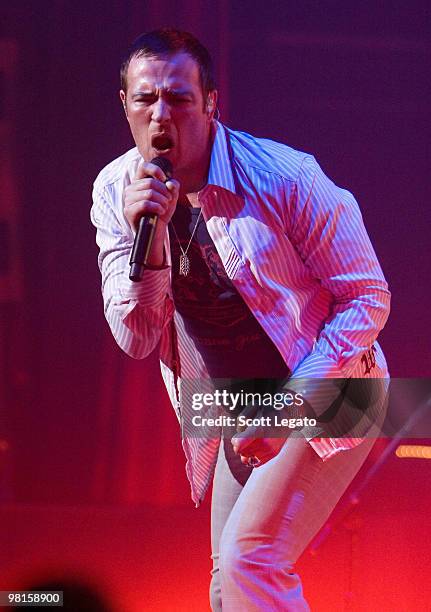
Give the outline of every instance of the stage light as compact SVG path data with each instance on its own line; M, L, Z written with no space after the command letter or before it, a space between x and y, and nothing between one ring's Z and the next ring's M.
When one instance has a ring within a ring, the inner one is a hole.
M410 458L431 459L431 446L421 445L399 445L395 452L396 456L400 458Z
M6 451L9 449L9 445L7 441L3 439L0 439L0 452Z

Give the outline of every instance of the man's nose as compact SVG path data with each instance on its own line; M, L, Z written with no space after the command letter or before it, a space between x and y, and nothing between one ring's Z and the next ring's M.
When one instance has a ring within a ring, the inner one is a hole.
M168 103L163 98L159 98L153 105L152 112L152 120L155 122L161 123L165 122L170 119L170 107Z

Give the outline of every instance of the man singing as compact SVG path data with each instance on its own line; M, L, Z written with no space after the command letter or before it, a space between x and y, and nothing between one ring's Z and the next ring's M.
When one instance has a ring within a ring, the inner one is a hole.
M182 428L187 473L194 502L199 506L214 475L211 526L213 568L210 595L213 611L309 611L294 564L314 535L320 529L373 446L373 423L383 418L388 375L385 359L376 339L389 314L390 294L353 195L335 185L323 172L313 157L282 144L229 129L216 119L217 95L209 52L191 34L171 29L161 29L138 37L121 67L121 100L136 146L101 170L94 184L92 222L96 226L105 314L117 343L128 355L142 360L158 345L162 374ZM215 379L250 381L274 391L280 384L304 395L304 404L318 417L334 404L343 411L351 381L364 378L377 380L377 389L368 396L366 425L359 417L339 435L328 435L322 427L302 428L294 435L229 435L217 428L204 435L193 435L187 421L190 380L204 386ZM129 281L129 261L135 233L142 215L156 214L158 221L141 283ZM167 158L173 166L172 178L150 161L157 157Z

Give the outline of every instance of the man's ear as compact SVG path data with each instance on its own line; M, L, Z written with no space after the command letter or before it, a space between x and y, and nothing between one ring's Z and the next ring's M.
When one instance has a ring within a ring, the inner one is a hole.
M120 90L119 94L123 107L124 111L126 115L126 119L128 116L127 112L126 93L123 91L125 90Z
M212 120L217 107L217 90L210 91L207 97L206 110L208 117L208 118Z

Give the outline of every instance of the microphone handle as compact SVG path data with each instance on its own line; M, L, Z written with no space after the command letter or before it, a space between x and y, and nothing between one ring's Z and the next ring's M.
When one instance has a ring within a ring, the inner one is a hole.
M142 280L144 270L149 256L158 218L157 215L148 215L140 218L138 229L135 236L134 243L130 259L130 269L129 278L131 281L138 282Z

